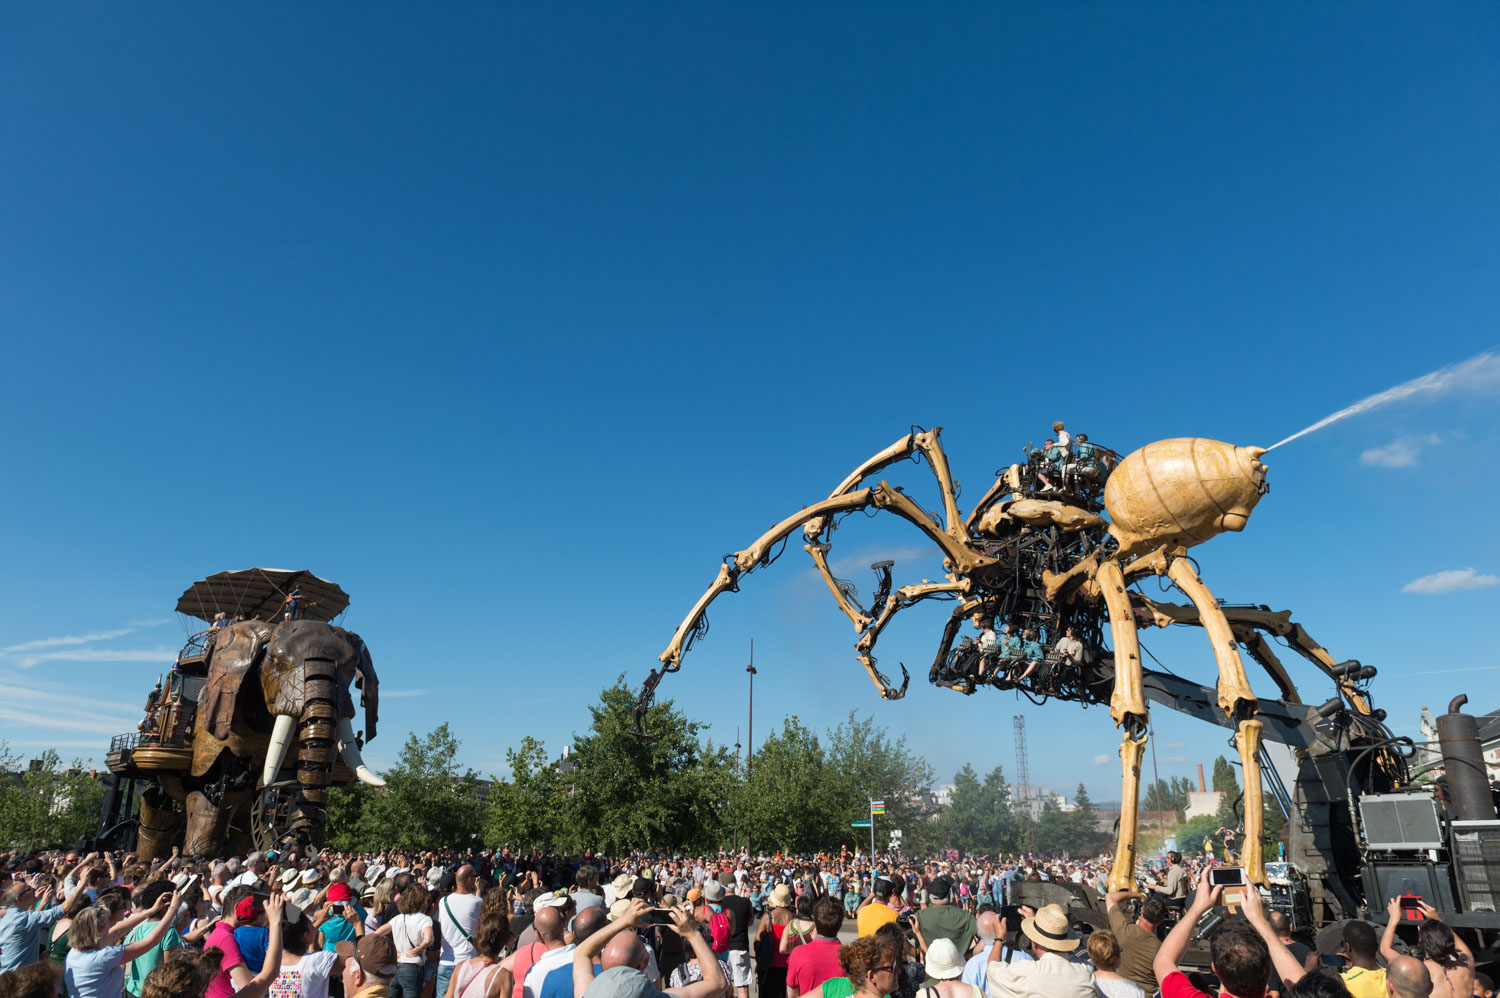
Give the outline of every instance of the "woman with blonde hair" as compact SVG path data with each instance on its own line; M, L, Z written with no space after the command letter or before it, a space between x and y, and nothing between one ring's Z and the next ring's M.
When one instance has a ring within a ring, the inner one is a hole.
M175 922L181 902L180 893L162 894L151 908L112 926L113 914L107 906L97 904L85 909L74 917L68 931L70 949L64 961L64 982L69 998L119 998L123 991L125 965L155 948ZM159 919L151 933L139 941L125 945L113 943L136 924L152 917Z
M1111 931L1104 930L1091 933L1087 942L1087 951L1095 969L1095 981L1098 992L1105 998L1145 998L1145 991L1138 985L1118 973L1122 952L1117 938Z
M782 949L788 927L794 920L792 909L794 901L790 886L778 883L766 898L766 910L756 931L757 941L767 937L773 951L770 961L762 970L762 979L759 983L760 998L784 998L788 966L788 949Z

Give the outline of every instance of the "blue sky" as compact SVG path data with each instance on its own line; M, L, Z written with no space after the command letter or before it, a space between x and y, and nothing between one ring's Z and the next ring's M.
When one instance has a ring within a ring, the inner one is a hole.
M970 5L167 5L71 4L9 8L0 19L0 305L8 363L0 451L0 736L23 755L45 745L100 760L185 635L171 607L191 581L227 567L302 566L340 582L354 597L346 622L372 646L386 701L371 762L388 763L405 733L451 721L468 764L490 773L527 733L558 750L587 725L587 701L618 674L638 685L718 562L916 424L939 425L969 502L1057 417L1120 451L1179 434L1265 445L1358 398L1496 346L1500 223L1500 10L1482 6ZM1400 730L1462 689L1484 710L1498 708L1491 636L1500 566L1489 498L1500 484L1495 393L1477 388L1343 422L1270 455L1271 490L1245 531L1196 550L1207 583L1224 599L1289 607L1332 651L1382 668L1375 692ZM1033 780L1117 797L1116 735L1103 709L1023 705L1004 693L964 698L923 684L944 612L908 611L881 639L881 667L918 674L905 701L882 703L852 656L854 635L796 550L713 609L711 634L661 690L731 743L745 716L743 664L755 639L757 736L789 711L822 728L855 709L906 735L947 781L959 763L1013 766L1011 716L1027 714ZM939 574L936 558L904 524L849 520L833 557L868 592L868 562L894 555L901 583ZM1157 764L1169 776L1225 751L1225 733L1157 710ZM1211 680L1209 648L1197 631L1143 637L1177 671ZM1402 591L1414 580L1446 571L1443 593ZM926 469L904 466L892 481L926 489Z

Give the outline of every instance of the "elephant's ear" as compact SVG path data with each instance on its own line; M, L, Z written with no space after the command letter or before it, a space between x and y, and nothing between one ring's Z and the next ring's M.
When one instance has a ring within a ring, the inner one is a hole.
M374 739L377 729L378 707L378 680L368 648L357 634L349 631L347 635L358 654L355 684L362 692L361 703L365 710L364 737L366 742Z
M245 678L262 659L271 627L261 621L243 621L232 625L217 635L208 663L208 676L203 695L198 707L198 723L217 739L227 738L237 709L241 687Z

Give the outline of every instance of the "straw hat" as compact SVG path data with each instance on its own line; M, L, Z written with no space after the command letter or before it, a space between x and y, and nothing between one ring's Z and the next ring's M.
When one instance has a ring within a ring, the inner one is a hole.
M783 908L791 908L795 900L791 887L785 884L778 884L770 893L766 902L769 906Z
M612 880L612 886L617 897L628 895L636 879L627 873L622 873Z
M283 887L289 888L298 882L302 875L301 872L295 869L288 869L280 875L280 882Z
M1070 923L1066 913L1060 905L1050 904L1039 909L1033 917L1022 919L1022 932L1040 947L1057 952L1070 952L1078 947L1080 940Z
M957 978L963 973L964 961L960 955L954 942L946 936L935 940L928 949L925 964L927 977L940 980Z

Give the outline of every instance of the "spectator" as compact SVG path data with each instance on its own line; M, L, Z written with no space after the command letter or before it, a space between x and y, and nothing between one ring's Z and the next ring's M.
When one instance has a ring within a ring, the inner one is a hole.
M30 883L20 879L10 885L0 896L5 911L0 916L0 971L15 971L38 960L44 931L55 924L82 902L85 884L81 876L64 904L53 904L53 887L45 886L38 892Z
M851 994L862 998L883 998L896 992L901 957L899 946L885 934L860 938L850 945L839 950L838 955L842 977L829 980L822 990L821 998L848 998Z
M1378 940L1375 930L1369 923L1359 920L1350 920L1343 925L1341 949L1349 965L1339 974L1353 998L1386 998L1386 970L1378 965Z
M1476 972L1474 982L1473 998L1494 998L1495 993L1495 989L1493 981L1487 974Z
M1001 940L994 944L988 969L989 983L988 994L994 998L1096 998L1095 976L1088 966L1070 961L1067 956L1078 948L1080 941L1061 906L1051 903L1022 921L1022 931L1031 944L1033 960L1001 962Z
M154 946L132 960L126 970L124 981L125 991L132 995L140 995L146 976L163 962L168 952L182 945L182 939L175 927L169 922L165 932ZM172 894L172 882L160 880L138 888L134 895L134 905L139 910L152 910L163 895ZM147 920L138 924L124 939L126 945L142 941L155 932L157 923Z
M0 998L57 998L61 976L61 968L51 961L37 959L17 970L0 973Z
M428 914L430 896L422 885L413 884L397 898L398 915L377 930L375 934L389 934L396 948L398 965L391 988L392 998L421 998L426 951L434 944L435 936L432 917Z
M749 901L736 893L737 887L735 879L731 873L721 873L718 879L724 890L722 906L731 916L732 924L725 957L730 969L735 998L749 998L749 987L752 977L752 973L749 949L749 927L753 919L753 911Z
M1218 928L1210 942L1211 968L1220 981L1221 995L1227 998L1263 998L1274 962L1287 986L1297 983L1304 974L1303 968L1277 938L1264 914L1258 889L1252 886L1241 890L1241 904L1245 919L1230 919ZM1161 946L1155 960L1154 971L1161 984L1161 998L1203 998L1203 993L1197 990L1176 966L1202 916L1219 902L1224 887L1209 885L1209 868L1205 866L1191 904Z
M1090 935L1087 944L1087 951L1094 968L1096 987L1103 998L1146 998L1147 992L1139 983L1124 976L1119 972L1122 965L1123 949L1112 931L1096 931Z
M892 922L880 927L873 938L882 940L893 949L897 980L896 990L892 994L892 998L914 998L927 978L925 963L912 959L914 945L899 922ZM825 982L824 989L825 996L832 982Z
M927 978L923 983L922 998L980 998L981 991L973 985L960 980L964 969L964 959L950 938L943 937L933 941L926 954L925 967Z
M255 888L264 886L262 882L264 876L269 868L269 864L264 854L259 852L253 852L247 857L246 870L228 882L228 887L243 886Z
M580 910L573 920L573 942L579 944L608 924L608 912L600 906L591 906ZM546 974L540 993L540 998L573 998L573 969L571 961Z
M513 977L510 971L502 966L502 954L512 938L508 919L502 911L492 909L481 917L471 937L476 954L455 967L441 998L497 998L513 994Z
M997 940L1003 933L1004 924L1002 916L992 910L983 910L976 917L978 936L974 953L965 964L961 979L977 988L983 993L987 994L988 978L987 971L990 952Z
M1423 962L1415 957L1398 954L1394 959L1389 960L1387 966L1387 990L1390 998L1429 998L1432 991L1432 980Z
M1292 935L1290 919L1283 912L1274 911L1267 913L1267 920L1274 935L1288 950L1300 965L1310 970L1315 951L1308 945L1295 939ZM1278 970L1274 966L1268 987L1268 991L1279 994L1286 988Z
M758 945L770 951L759 958L759 998L785 998L788 954L780 948L793 920L792 908L793 894L789 885L777 884L766 899L766 911L761 920L757 930Z
M575 945L566 941L566 917L564 913L567 900L564 895L544 895L537 901L534 922L542 952L533 954L524 967L518 958L513 973L522 983L522 998L538 998L541 986L547 974L571 961Z
M896 920L899 914L899 893L892 879L880 876L874 882L871 896L858 911L856 918L859 937L864 938L873 935L880 926Z
M953 942L957 951L961 954L967 953L978 933L977 922L975 916L952 903L953 881L945 875L933 879L928 888L931 905L918 913L915 922L918 942L925 952L938 938L946 938Z
M1147 900L1141 893L1130 891L1115 891L1106 895L1107 914L1112 933L1120 953L1118 968L1119 975L1134 983L1147 994L1154 994L1159 986L1152 966L1161 943L1155 932L1166 917L1166 906L1161 900L1154 898ZM1129 920L1120 903L1131 898L1142 901L1140 913L1134 921Z
M843 921L842 905L830 897L822 896L814 902L812 911L815 933L813 940L797 948L788 958L787 997L793 998L813 992L825 981L839 976L841 971L837 955L842 945L837 937Z
M576 948L573 954L574 998L654 998L657 989L645 972L637 967L622 964L609 966L610 960L601 960L603 971L595 976L595 956L601 956L617 937L628 933L639 946L639 937L635 935L650 907L646 901L637 898L630 901L618 919L591 935ZM723 974L719 961L688 910L678 907L669 910L673 928L691 948L701 968L703 979L695 983L665 991L675 998L717 998L729 988L729 981Z
M327 890L327 901L314 919L314 926L319 930L322 949L334 950L340 942L355 942L365 934L364 920L367 912L353 900L352 892L346 884L334 883Z
M385 998L397 969L397 956L395 946L389 936L369 934L359 938L357 944L349 939L339 943L336 952L345 957L342 979L344 998Z
M1475 970L1473 954L1465 942L1452 931L1433 907L1419 900L1418 906L1424 917L1418 932L1418 942L1432 985L1431 998L1467 998L1473 994ZM1396 930L1403 917L1399 898L1392 898L1387 907L1388 922L1380 944L1380 953L1390 962L1397 954L1393 947Z
M445 896L438 906L438 924L442 942L436 988L439 994L447 994L449 980L457 963L472 959L477 953L472 941L474 932L477 927L482 901L476 894L477 872L472 864L464 864L456 872L454 893Z
M575 889L572 895L576 909L580 913L589 908L606 908L605 900L602 894L597 892L598 882L598 871L593 865L584 864L580 866L575 875Z
M328 998L330 980L339 979L345 958L336 951L318 949L308 952L316 940L311 920L293 905L285 908L286 921L282 928L283 950L279 968L274 979L276 998Z
M123 993L124 969L127 964L150 951L163 939L175 920L180 904L180 895L159 894L153 906L136 919L129 919L112 929L109 910L99 905L90 906L75 917L69 934L71 948L64 962L64 983L69 998L117 998ZM153 916L157 919L151 932L142 939L126 945L113 943L128 923L135 923Z

